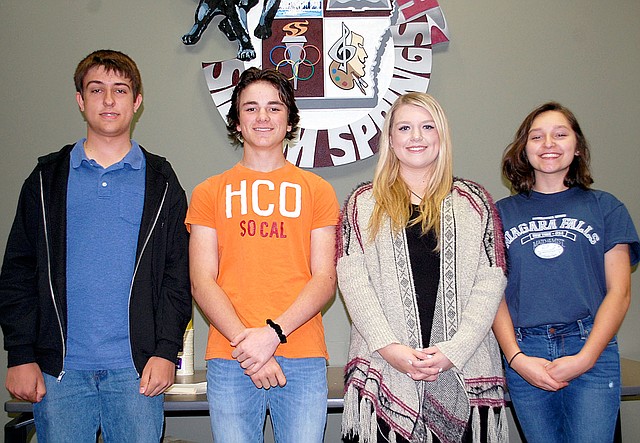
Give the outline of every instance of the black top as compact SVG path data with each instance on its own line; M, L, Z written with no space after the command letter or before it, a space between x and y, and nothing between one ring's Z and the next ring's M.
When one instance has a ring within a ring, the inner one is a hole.
M420 223L412 226L407 226L406 231L410 262L417 299L418 309L421 326L423 347L429 347L430 339L440 274L440 253L434 250L437 244L435 233L432 229L424 235L422 235ZM412 205L411 221L417 217L419 208L417 205Z

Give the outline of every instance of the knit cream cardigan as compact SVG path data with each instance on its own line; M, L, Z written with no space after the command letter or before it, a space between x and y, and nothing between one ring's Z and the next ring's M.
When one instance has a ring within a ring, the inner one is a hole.
M441 375L436 382L415 381L391 367L376 351L392 343L401 343L414 348L429 347L421 339L420 325L405 232L393 234L387 219L373 243L369 241L367 227L375 204L370 183L362 185L353 192L343 210L339 236L337 267L339 287L352 321L349 361L345 368L345 392L342 435L358 435L361 443L377 442L377 417L388 423L391 430L389 440L393 442L397 433L409 441L431 442L431 431L444 443L459 441L472 413L473 442L480 440L480 420L477 406L491 406L500 412L496 415L489 411L488 442L507 442L508 434L504 398L504 379L499 349L491 328L506 283L504 250L499 219L490 196L481 186L469 181L456 179L451 192L442 203L440 277L431 340L455 366Z

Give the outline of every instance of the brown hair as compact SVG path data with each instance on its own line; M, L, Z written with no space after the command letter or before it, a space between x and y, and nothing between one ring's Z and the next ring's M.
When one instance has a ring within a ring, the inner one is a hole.
M590 170L590 150L586 139L574 114L567 108L556 102L547 102L534 109L524 120L517 131L513 140L504 151L502 162L502 172L504 176L511 184L512 190L518 193L528 193L532 191L535 183L535 172L528 160L526 153L526 147L530 130L534 120L540 115L546 112L553 111L559 112L565 116L576 136L576 151L580 154L575 156L564 179L564 185L568 188L578 186L586 190L593 182Z
M113 50L97 50L84 58L78 65L74 74L74 80L76 91L81 94L83 93L83 82L86 75L89 70L95 67L102 67L108 72L114 72L130 80L134 99L142 92L142 86L141 75L135 62L127 55L121 52Z
M291 130L287 132L285 138L290 141L295 138L298 126L300 120L298 108L295 101L294 91L292 85L284 75L278 71L271 69L262 70L252 67L242 73L238 82L233 91L231 99L231 106L227 115L227 126L228 136L234 145L242 145L242 137L240 131L236 130L239 123L239 102L241 94L248 86L256 82L265 82L275 87L278 92L279 97L287 108L288 112L288 123L291 127Z

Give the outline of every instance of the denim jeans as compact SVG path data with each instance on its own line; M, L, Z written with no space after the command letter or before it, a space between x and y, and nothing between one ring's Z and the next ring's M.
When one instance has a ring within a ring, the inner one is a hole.
M615 336L602 353L593 368L570 382L568 386L556 392L545 391L531 385L505 364L508 389L518 420L529 443L578 442L593 442L604 443L613 441L617 416L620 405L620 364L617 342ZM556 324L526 328L515 328L516 337L521 349L526 355L544 358L551 361L558 358L577 354L583 346L593 326L593 319L589 317L570 324Z
M327 398L326 363L325 358L304 358L292 359L276 357L288 381L284 387L273 387L269 389L257 389L236 360L212 359L207 361L207 390L213 438L216 443L260 443L264 441L263 432L267 407L269 409L276 443L322 443L326 421Z
M34 414L38 443L59 443L64 442L95 443L97 431L101 429L102 437L105 443L113 442L158 443L161 439L163 427L163 395L147 397L139 393L139 378L134 368L112 370L67 370L60 381L48 374L44 374L45 384L47 391L42 401L34 404Z

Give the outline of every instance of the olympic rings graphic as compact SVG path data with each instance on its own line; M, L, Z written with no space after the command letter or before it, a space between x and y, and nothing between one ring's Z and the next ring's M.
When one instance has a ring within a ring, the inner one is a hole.
M310 79L315 74L315 66L320 62L321 56L321 51L314 45L309 45L293 44L291 45L278 45L273 47L269 54L269 59L276 70L280 70L280 68L287 65L291 66L292 75L288 80L304 81ZM311 74L305 77L301 77L299 73L301 65L311 68ZM316 60L312 62L311 60L307 58L307 49L315 49L317 56ZM278 62L274 61L274 54L276 50L281 48L283 51L283 58Z
M315 69L314 65L308 65L304 63L305 61L309 62L309 60L301 60L294 62L288 59L284 59L275 66L275 69L279 71L281 66L287 64L292 66L292 71L293 75L287 79L292 80L296 79L297 80L304 81L309 79L315 74ZM301 77L298 75L300 63L311 67L311 74L306 77Z

